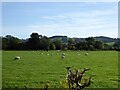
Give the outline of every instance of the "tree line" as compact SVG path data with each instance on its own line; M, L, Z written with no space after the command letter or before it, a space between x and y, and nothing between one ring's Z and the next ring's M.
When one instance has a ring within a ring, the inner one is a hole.
M93 37L91 37L85 38L85 41L76 42L76 41L71 38L68 38L67 43L61 43L63 42L59 39L51 40L49 37L40 35L37 33L32 33L30 36L30 38L24 40L10 35L6 35L5 37L0 37L1 43L2 41L2 47L0 44L0 49L5 50L48 50L46 51L51 50L120 50L120 42L118 41L111 45L111 44L104 43L103 41L97 40Z

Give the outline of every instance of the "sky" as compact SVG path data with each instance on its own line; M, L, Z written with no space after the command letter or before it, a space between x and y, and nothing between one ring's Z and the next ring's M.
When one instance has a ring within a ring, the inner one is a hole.
M7 35L11 35L16 36L16 37L26 39L24 38L29 38L30 34L34 32L36 32L42 35L44 35L50 37L56 35L65 35L69 37L83 37L100 36L104 36L116 38L118 37L118 3L116 2L3 2L2 5L2 34L3 36Z

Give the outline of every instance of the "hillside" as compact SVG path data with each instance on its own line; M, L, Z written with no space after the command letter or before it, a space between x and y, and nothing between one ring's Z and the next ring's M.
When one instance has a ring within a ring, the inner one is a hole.
M53 36L49 38L53 41L57 39L61 40L63 44L66 44L68 40L68 37L66 36Z
M93 38L95 38L95 40L99 40L104 42L105 43L112 43L117 42L118 39L114 38L107 37L103 36L98 36ZM52 41L57 39L62 40L62 43L67 43L67 40L70 38L66 36L53 36L49 38L52 40ZM85 41L85 38L72 38L73 40L77 42L81 42Z
M98 40L102 41L106 43L117 42L118 39L114 38L107 37L103 36L98 36L100 37L93 37L97 40Z

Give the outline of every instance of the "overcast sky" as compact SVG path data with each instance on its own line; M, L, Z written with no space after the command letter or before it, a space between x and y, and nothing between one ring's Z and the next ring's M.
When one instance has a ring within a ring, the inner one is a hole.
M65 35L69 37L81 37L100 36L104 36L116 38L118 37L118 3L116 2L73 2L61 2L63 3L57 2L32 2L4 2L2 5L2 24L3 28L2 35L4 36L9 34L20 38L28 38L32 32L36 32L43 35L50 36L48 37L55 35Z

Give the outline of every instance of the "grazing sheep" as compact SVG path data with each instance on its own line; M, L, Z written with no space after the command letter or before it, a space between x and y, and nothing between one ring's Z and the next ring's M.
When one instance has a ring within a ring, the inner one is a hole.
M88 56L88 53L85 53L86 56Z
M61 54L65 56L65 53L63 53Z
M61 51L58 50L57 52L59 53Z
M20 60L21 59L20 56L17 56L13 59L16 60Z
M62 53L62 58L65 58L65 53Z
M65 58L65 56L62 56L62 58Z
M49 55L48 53L47 55Z

